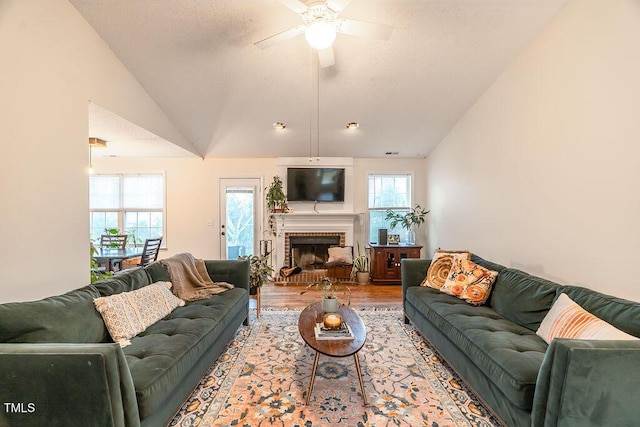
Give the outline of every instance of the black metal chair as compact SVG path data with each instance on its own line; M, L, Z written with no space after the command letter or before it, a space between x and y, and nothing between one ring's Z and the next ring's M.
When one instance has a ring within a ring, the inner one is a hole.
M104 248L115 248L124 249L128 238L128 235L103 234L105 235L101 235L100 242L100 246Z
M124 249L129 235L103 234L100 239L100 247L105 248ZM105 266L109 272L117 269L118 270L122 269L122 259L115 259L110 261L110 265Z
M152 262L156 261L159 253L159 251L163 237L162 236L158 238L146 239L145 242L142 255L140 257L128 259L123 261L123 268L125 269L139 267L143 267Z
M158 238L146 239L144 244L143 253L140 260L139 266L143 267L147 265L152 262L156 261L158 256L161 244L163 238L162 236Z

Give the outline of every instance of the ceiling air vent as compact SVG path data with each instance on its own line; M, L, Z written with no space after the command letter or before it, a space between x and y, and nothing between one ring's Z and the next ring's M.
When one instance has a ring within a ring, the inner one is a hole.
M389 151L385 152L385 155L397 155L400 153L397 151Z

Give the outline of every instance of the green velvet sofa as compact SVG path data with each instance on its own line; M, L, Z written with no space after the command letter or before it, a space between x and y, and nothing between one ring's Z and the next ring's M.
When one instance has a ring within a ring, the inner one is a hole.
M93 298L134 290L158 281L171 281L166 269L159 261L66 293L36 301L0 304L0 403L0 426L127 426L163 426L169 421L236 333L242 323L248 324L249 296L249 261L229 261L204 261L213 281L224 281L234 284L235 288L207 299L193 302L177 309L130 340L131 344L123 348L113 342L100 315L94 307Z
M472 261L499 273L487 304L477 307L435 289L420 286L431 260L407 259L401 261L405 322L411 321L493 412L509 427L526 426L634 426L640 424L640 341L606 341L555 339L549 345L535 333L546 314L560 293L564 293L588 311L629 334L640 337L640 304L575 286L563 286L511 268L507 268L472 255Z

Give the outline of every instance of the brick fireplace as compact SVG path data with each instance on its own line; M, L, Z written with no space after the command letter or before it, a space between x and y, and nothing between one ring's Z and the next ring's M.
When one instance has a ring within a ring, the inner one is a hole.
M324 269L328 258L328 249L332 246L345 246L345 233L341 232L296 232L294 233L285 233L284 241L285 255L285 266L291 267L295 266L299 266L304 270L309 270Z
M296 256L292 251L297 245L303 250L295 252L307 253L312 251L314 245L318 252L318 259L328 258L328 247L336 245L341 246L354 246L354 221L360 215L353 213L295 213L279 214L276 222L277 227L275 266L277 272L278 268L291 266L292 256ZM320 265L320 261L311 263Z

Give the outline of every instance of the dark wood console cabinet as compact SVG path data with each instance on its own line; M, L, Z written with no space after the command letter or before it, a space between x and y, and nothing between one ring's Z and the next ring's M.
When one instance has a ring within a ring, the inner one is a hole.
M371 263L372 282L375 284L401 284L401 279L400 260L406 258L420 258L420 250L423 246L411 245L371 245Z

